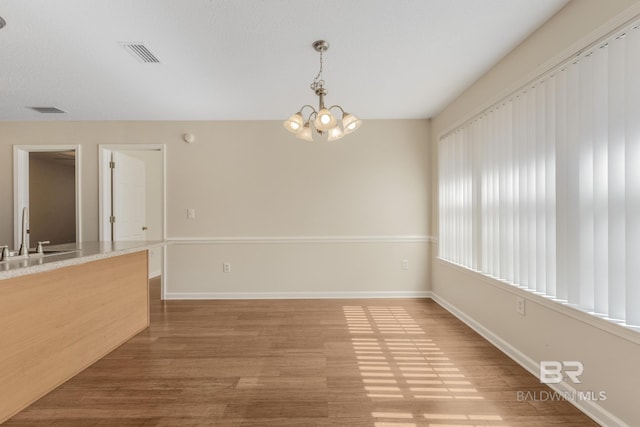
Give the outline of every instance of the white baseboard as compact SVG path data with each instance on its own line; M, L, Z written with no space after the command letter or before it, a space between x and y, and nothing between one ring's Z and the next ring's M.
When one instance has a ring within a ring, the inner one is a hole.
M539 378L539 363L517 349L453 305L436 294L431 291L431 298L440 305L512 359L536 377ZM596 402L587 400L568 400L577 408L598 423L604 426L619 427L630 427L625 423L613 414L600 406ZM555 391L572 395L576 393L576 389L566 382L556 384L546 384Z
M539 363L529 357L515 348L498 336L448 302L436 294L432 293L432 299L468 326L490 342L499 349L538 378Z
M169 300L212 300L235 299L370 299L393 298L431 298L431 291L389 291L367 292L359 292L355 291L353 292L167 292L164 299Z

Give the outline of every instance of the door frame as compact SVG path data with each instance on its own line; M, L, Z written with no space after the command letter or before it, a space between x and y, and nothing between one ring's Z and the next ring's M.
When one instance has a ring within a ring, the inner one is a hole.
M99 200L99 235L100 241L111 241L109 217L110 216L111 196L111 173L109 168L110 154L114 151L160 151L161 155L162 183L161 238L162 242L166 242L167 206L167 175L166 148L166 144L99 144L98 147L99 162L98 166L99 190L98 196ZM166 265L167 249L164 243L160 252L161 274L161 299L164 299L164 294L166 286Z
M81 209L82 205L81 196L81 145L13 145L13 174L14 178L13 182L14 186L13 191L14 213L14 246L17 250L20 244L20 237L22 234L22 211L24 207L29 207L29 153L34 152L48 152L75 151L75 225L76 243L82 242L82 218Z
M111 152L116 151L122 152L131 151L160 151L162 160L162 217L161 238L164 242L166 238L166 178L166 146L163 144L99 144L99 237L100 241L111 241L110 230L111 225L109 221L111 201L111 183L109 165L110 157Z

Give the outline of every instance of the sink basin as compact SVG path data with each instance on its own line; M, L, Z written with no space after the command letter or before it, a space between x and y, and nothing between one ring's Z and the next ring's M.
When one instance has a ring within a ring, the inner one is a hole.
M76 252L80 250L78 249L45 249L47 248L43 249L43 253L44 255L51 254L58 254L65 253Z
M0 261L0 264L7 263L12 261L16 261L32 259L37 259L49 256L60 255L70 253L78 252L80 249L44 249L44 253L38 253L34 251L30 251L28 256L22 255L18 255L18 251L10 251L7 259Z
M55 255L59 255L77 252L80 250L76 249L52 249L48 250L44 249L43 253L38 253L34 252L29 254L29 258L37 258L51 256Z

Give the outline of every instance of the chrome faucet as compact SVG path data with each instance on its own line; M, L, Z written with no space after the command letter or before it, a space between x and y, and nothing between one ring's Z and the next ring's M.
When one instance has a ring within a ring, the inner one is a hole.
M23 207L22 224L22 236L21 245L19 249L18 255L22 256L23 255L28 255L29 250L28 245L29 247L28 237L29 231L28 226L29 228L29 211L28 207Z
M43 254L44 252L44 250L43 245L48 244L50 244L50 241L39 241L37 242L36 253L39 254Z

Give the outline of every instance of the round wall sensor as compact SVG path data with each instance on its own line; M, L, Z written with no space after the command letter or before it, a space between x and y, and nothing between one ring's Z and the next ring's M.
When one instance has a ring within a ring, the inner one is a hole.
M0 15L0 29L1 29L6 26L6 22Z
M183 140L187 143L191 144L192 143L195 141L195 138L193 134L189 133L185 133L183 136Z

